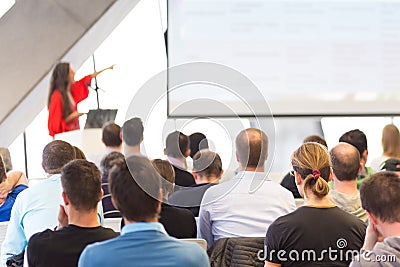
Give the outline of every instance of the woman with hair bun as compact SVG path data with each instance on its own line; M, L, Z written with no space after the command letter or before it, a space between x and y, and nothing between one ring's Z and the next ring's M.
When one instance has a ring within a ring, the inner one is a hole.
M310 267L317 266L348 266L353 256L350 250L359 251L363 244L366 227L363 222L356 217L336 207L328 198L329 188L328 182L332 179L332 173L329 155L325 146L311 142L302 144L292 155L291 160L296 183L300 194L305 199L305 204L293 212L277 219L268 229L265 241L265 266L306 266Z

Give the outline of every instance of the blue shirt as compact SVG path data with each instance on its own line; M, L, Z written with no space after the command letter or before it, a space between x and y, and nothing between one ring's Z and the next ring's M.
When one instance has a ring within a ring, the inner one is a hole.
M205 267L210 266L208 257L204 250L197 244L183 241L168 236L160 223L149 223L139 222L126 225L122 228L120 237L87 246L81 255L78 265L80 267L123 266L150 267L186 266L195 267Z
M17 186L16 186L13 191L8 194L6 199L4 203L0 206L0 222L3 222L11 220L10 219L11 210L19 193L23 191L25 189L29 187L25 186L27 185L21 184Z
M47 229L54 229L58 224L58 214L60 206L63 202L61 194L62 194L61 178L60 174L55 174L49 178L22 191L18 196L11 211L11 215L7 230L6 236L1 249L1 263L4 267L7 259L24 251L27 244L31 236L36 233L41 232ZM99 208L99 217L101 223L103 218L101 202Z

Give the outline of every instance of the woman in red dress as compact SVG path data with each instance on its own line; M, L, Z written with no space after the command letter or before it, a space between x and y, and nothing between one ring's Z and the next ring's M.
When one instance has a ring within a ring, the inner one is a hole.
M64 132L79 129L79 117L84 114L77 111L77 104L88 97L89 92L88 87L91 83L91 79L95 77L102 72L108 69L112 69L114 65L86 76L78 81L74 81L74 72L68 63L61 62L57 64L53 71L50 83L50 87L48 99L48 109L49 111L48 126L50 136L54 137L54 135Z

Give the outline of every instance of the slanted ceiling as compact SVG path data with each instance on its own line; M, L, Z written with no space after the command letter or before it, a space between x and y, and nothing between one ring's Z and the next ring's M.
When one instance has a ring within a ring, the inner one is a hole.
M15 4L0 20L0 129L0 147L8 147L17 136L22 133L29 124L42 109L46 105L49 79L53 67L56 62L63 60L70 62L76 69L80 66L134 7L140 0L21 0L17 0Z

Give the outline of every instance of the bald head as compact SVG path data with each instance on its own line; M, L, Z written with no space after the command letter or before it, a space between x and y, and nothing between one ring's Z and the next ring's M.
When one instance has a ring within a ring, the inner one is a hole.
M268 155L268 138L266 134L262 131L258 129L254 128L250 128L241 131L236 138L236 152L239 163L244 167L248 167L252 168L263 167Z
M360 169L360 155L356 147L348 143L342 142L335 146L330 152L331 161L332 165L333 172L336 178L340 181L349 181L356 180Z

